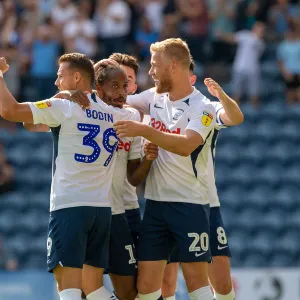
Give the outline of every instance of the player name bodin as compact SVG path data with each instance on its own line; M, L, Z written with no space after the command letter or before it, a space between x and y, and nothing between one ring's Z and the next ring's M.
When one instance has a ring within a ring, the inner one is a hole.
M114 123L113 118L113 114L104 113L100 111L94 110L92 110L86 109L86 116L89 118L95 119L104 120L108 122Z

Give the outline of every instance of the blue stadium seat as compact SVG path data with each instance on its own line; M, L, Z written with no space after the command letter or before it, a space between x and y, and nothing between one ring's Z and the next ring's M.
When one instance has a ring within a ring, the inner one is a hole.
M11 210L3 210L2 208L0 215L0 232L6 236L10 236L18 231L20 227L19 225L20 221L20 215L17 211Z
M6 248L14 254L18 256L24 257L25 255L29 253L30 249L30 236L25 233L20 233L18 234L13 236L6 240Z
M20 223L21 227L20 228L24 233L28 233L32 235L42 232L46 233L48 224L48 214L49 213L45 212L44 213L39 210L31 210L24 214L23 214L21 220L20 218Z
M28 200L25 195L19 192L16 191L14 192L7 193L2 196L0 200L0 208L11 209L17 212L19 211L23 211L28 205Z

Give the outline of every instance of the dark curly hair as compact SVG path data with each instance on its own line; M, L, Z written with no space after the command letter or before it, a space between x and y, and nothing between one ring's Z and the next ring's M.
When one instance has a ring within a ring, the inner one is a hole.
M106 61L108 60L104 61L102 62L104 63L97 63L97 68L95 76L95 84L98 85L102 86L107 79L113 71L118 70L122 70L120 71L124 72L117 63L113 64Z

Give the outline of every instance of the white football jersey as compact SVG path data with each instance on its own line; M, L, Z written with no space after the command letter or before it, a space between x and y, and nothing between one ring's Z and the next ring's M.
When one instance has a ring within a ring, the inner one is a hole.
M127 110L115 108L107 105L98 98L89 96L91 103L90 109L84 110L78 105L67 100L56 99L52 99L29 104L32 111L34 124L45 124L52 128L54 143L54 155L53 174L50 199L50 211L71 207L84 206L107 207L111 207L111 189L112 179L116 157L114 154L118 145L117 137L113 127L114 122L125 119L131 119L132 112Z
M133 187L128 181L126 177L125 183L125 187L123 199L125 207L126 210L130 210L139 208L138 198L136 192L136 187ZM142 123L147 124L147 125L150 124L150 119L151 119L149 115L144 115L144 117ZM144 140L145 139L141 138L141 151L142 155L140 156L144 156L143 145L144 147Z
M125 198L129 198L133 203L137 201L136 188L129 183L127 179L127 168L128 160L133 160L141 158L141 137L126 137L119 141L117 156L113 178L112 189L113 200L112 205L112 214L120 214L125 212ZM123 108L132 112L132 116L131 120L140 121L140 113L136 110L132 108Z
M214 165L215 159L215 151L217 139L219 132L220 129L228 127L222 122L221 118L220 120L220 115L223 110L223 106L220 102L216 101L217 102L211 102L214 107L215 107L216 115L216 123L213 132L211 142L211 148L208 157L208 183L209 195L210 207L219 207L220 205L215 179Z
M128 97L127 101L130 105L151 116L151 126L163 132L170 132L176 134L184 134L186 129L193 130L200 134L204 140L204 144L199 146L189 157L185 157L177 155L160 148L158 157L153 163L146 182L145 198L158 201L177 202L183 202L199 204L209 204L208 185L208 171L207 173L208 155L210 148L212 135L216 120L216 115L214 107L208 99L196 89L194 87L194 91L186 97L177 101L170 101L168 94L157 94L154 88L139 94Z

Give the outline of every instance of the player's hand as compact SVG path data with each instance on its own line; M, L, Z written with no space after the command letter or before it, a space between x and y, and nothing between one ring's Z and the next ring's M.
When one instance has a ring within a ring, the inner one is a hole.
M211 78L207 78L204 80L204 84L207 86L208 90L212 96L217 97L219 99L220 99L224 96L224 92L222 88L221 88L219 84L212 79Z
M144 145L144 149L145 157L146 160L151 161L155 160L158 156L158 152L159 150L158 146L150 142L146 142Z
M1 57L0 60L0 72L1 70L3 74L9 69L9 65L7 63L5 58L3 57Z
M90 108L90 101L87 95L90 92L86 91L76 90L74 91L62 91L55 95L54 98L66 99L76 103L81 106L81 107L86 109L89 108Z
M114 128L116 131L119 138L128 137L132 137L141 136L141 132L144 125L142 123L134 121L124 120L123 121L119 121L115 123L114 124Z

